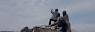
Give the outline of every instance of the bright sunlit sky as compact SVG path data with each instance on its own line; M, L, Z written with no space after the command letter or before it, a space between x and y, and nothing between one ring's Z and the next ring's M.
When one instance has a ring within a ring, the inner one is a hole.
M53 9L53 10L57 8L58 8L61 15L62 17L62 11L65 10L66 10L69 16L69 20L71 24L71 28L74 30L81 32L95 32L95 0L0 0L0 31L7 31L5 30L10 31L19 31L26 26L29 26L27 27L32 28L34 26L44 25L48 25L49 20L52 15L50 12L51 9Z

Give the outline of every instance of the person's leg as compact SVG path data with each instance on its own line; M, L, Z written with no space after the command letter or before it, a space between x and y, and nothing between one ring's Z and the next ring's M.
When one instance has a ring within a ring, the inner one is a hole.
M53 19L50 19L49 24L50 25L51 25L51 21L53 21Z
M49 25L51 25L51 18L49 21Z
M57 20L54 20L54 22L57 22Z
M57 29L57 25L55 25L54 29L55 27L55 31ZM58 21L56 20L54 20L54 23Z

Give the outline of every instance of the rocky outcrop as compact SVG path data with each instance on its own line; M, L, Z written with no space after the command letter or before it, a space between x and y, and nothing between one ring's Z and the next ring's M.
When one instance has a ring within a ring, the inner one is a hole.
M32 30L27 27L25 27L20 31L23 32L32 32Z
M30 29L27 27L24 28L20 31L23 32L62 32L59 30L51 29L51 28L44 26L37 26L33 28L31 29ZM72 30L72 32L78 32L76 30Z

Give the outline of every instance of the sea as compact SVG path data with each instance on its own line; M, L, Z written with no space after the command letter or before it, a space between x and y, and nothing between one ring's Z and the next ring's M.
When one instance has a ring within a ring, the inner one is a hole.
M0 31L1 32L21 32L19 31Z

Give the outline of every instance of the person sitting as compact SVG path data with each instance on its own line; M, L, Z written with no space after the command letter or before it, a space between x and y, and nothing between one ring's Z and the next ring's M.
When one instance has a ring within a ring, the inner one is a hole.
M70 32L71 32L71 25L69 21L69 17L67 13L65 12L67 11L63 11L63 17L65 18L68 28L67 26L67 31Z

